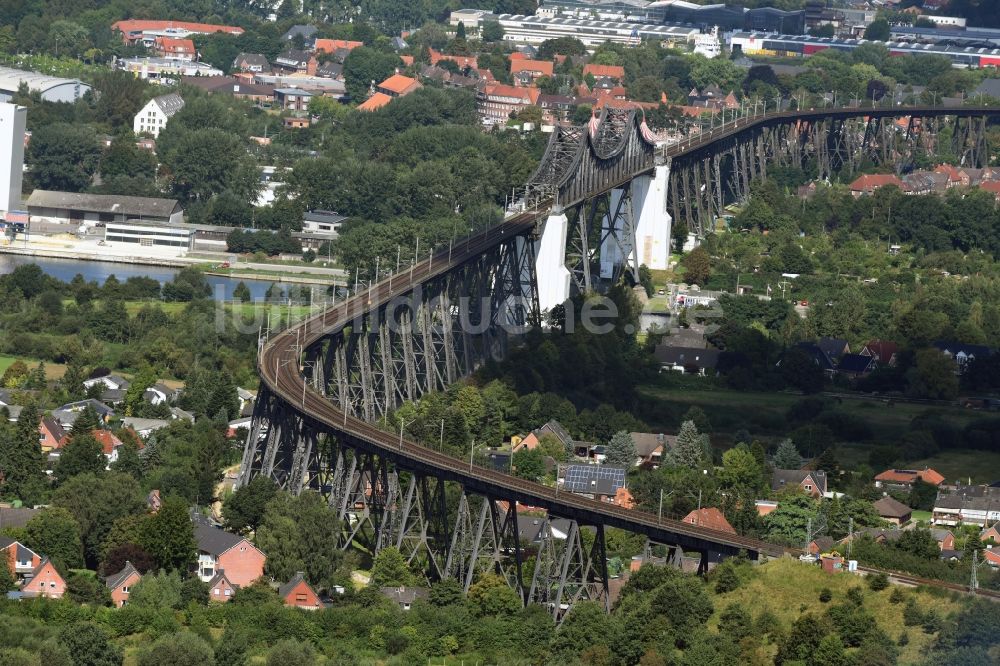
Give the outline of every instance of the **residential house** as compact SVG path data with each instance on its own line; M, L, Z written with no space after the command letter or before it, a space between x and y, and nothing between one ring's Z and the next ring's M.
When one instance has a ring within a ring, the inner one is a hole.
M942 552L954 550L955 544L955 536L950 530L933 528L929 530L932 536L938 544Z
M557 420L553 419L542 426L534 430L519 441L513 444L512 449L515 453L522 448L533 450L539 445L541 437L547 434L556 438L564 448L568 449L572 447L574 443L573 439L565 428Z
M811 540L807 548L807 552L813 555L819 555L832 552L836 543L831 537L825 536L819 536Z
M946 174L924 171L915 171L902 177L905 192L912 195L924 195L934 193L942 193L946 191L948 187L948 177Z
M567 519L556 518L533 515L522 515L522 508L518 505L518 525L519 539L522 543L533 544L539 544L546 535L542 532L548 529L548 536L557 540L564 540L568 537L571 521Z
M682 522L697 526L724 532L735 534L736 532L719 509L714 507L706 507L691 511L682 520Z
M852 540L866 536L870 537L874 542L879 543L893 542L899 539L903 535L904 531L896 527L890 529L880 528L865 528L857 530L851 534L842 539L840 543L846 543Z
M288 29L282 36L282 41L292 41L301 36L303 45L307 47L312 47L315 42L320 41L315 38L318 29L316 26L304 24L297 24Z
M415 601L419 599L424 599L428 597L429 591L425 588L399 586L401 587L388 587L379 589L381 594L398 604L401 609L406 611L410 610Z
M210 94L217 94L228 95L238 99L246 99L259 106L270 106L274 100L274 86L269 84L261 84L240 78L220 76L216 77L185 76L181 79L184 84L200 88Z
M506 123L508 119L522 109L536 104L541 92L535 88L519 87L496 83L485 83L477 90L477 112L483 124L488 126Z
M233 70L251 73L266 73L271 71L271 66L267 59L263 54L253 53L241 53L234 59L233 66Z
M31 573L25 576L22 590L23 596L30 597L62 598L66 591L66 583L49 559L45 557Z
M771 513L777 509L779 504L777 501L767 500L755 500L755 506L757 510L758 516L763 517Z
M980 534L980 540L987 544L996 545L1000 545L1000 523L994 523L991 527L985 528L983 530Z
M375 90L390 97L402 97L422 87L422 85L415 79L397 73L378 84Z
M264 553L258 549L245 537L227 532L211 525L200 517L195 517L195 538L198 550L197 565L197 572L200 579L205 582L210 582L219 570L224 570L228 580L234 584L242 587L250 584L262 576L266 557Z
M162 419L151 419L132 417L122 417L122 425L132 430L138 435L143 438L155 431L168 426L170 421Z
M874 477L875 485L878 488L886 487L907 488L911 486L918 480L928 483L935 486L939 486L944 482L945 478L938 472L930 468L925 468L921 470L897 469L885 470Z
M610 79L615 81L620 84L624 79L625 74L623 66L605 65L587 63L584 67L582 72L584 77L591 75L597 80L604 79Z
M449 61L455 63L461 71L472 70L477 70L479 67L477 57L473 56L445 55L433 49L429 49L429 56L431 66L437 66L441 61Z
M16 540L0 534L0 553L6 560L11 575L15 580L19 580L32 573L42 563L39 555Z
M209 598L210 602L217 602L224 603L230 601L238 589L238 586L232 583L225 574L224 570L220 569L209 582Z
M895 342L873 339L864 346L861 351L862 355L873 357L880 367L895 367L897 362L898 346Z
M345 51L345 55L354 49L363 46L363 42L338 39L316 39L314 45L315 51L331 54L335 54L341 50Z
M192 61L196 60L197 54L193 40L185 38L175 38L163 36L155 37L153 48L154 53L160 57L178 60L188 61Z
M878 366L877 362L873 357L860 354L844 354L840 359L837 365L836 370L837 374L854 378L859 378L867 375L877 370Z
M331 62L322 63L317 66L315 74L318 77L337 79L343 79L343 64L330 61Z
M791 487L797 487L812 497L823 497L827 491L827 476L825 471L811 470L797 470L775 469L772 474L771 487L772 491L778 492Z
M696 87L688 93L688 106L693 107L707 108L719 110L722 109L734 109L739 108L739 102L732 91L727 94L723 94L720 88L714 84L710 84L699 91Z
M275 101L281 110L292 111L306 111L313 96L312 92L297 88L276 88L274 91Z
M303 572L297 572L293 578L279 588L278 594L286 606L292 606L309 610L315 610L323 607L317 594L309 584L305 581Z
M973 345L954 342L936 341L932 345L954 361L959 372L964 372L967 365L977 358L983 358L991 356L993 352L991 348L980 345Z
M552 78L554 63L547 61L540 61L524 59L511 60L510 71L516 86L530 86L534 84L537 79L544 77Z
M566 120L569 114L580 103L576 97L561 95L540 94L538 98L538 105L543 111L543 116L548 123L552 124Z
M53 410L52 415L53 419L61 425L64 429L72 426L78 416L85 408L90 407L95 411L102 422L107 423L115 414L113 409L96 400L90 399L86 399L65 404Z
M859 197L865 195L870 195L880 188L888 186L894 186L905 192L906 187L902 180L894 174L865 174L854 180L848 187L853 197Z
M634 508L636 503L634 498L630 492L626 487L621 487L616 492L611 501L612 504L625 508L630 509Z
M948 182L947 188L962 187L969 187L972 181L969 173L965 170L951 165L941 164L934 168L934 173L941 174L947 176Z
M128 600L131 588L143 578L139 572L130 562L126 561L124 568L119 572L105 579L105 583L109 590L113 603L114 607L119 608L125 606Z
M47 453L62 446L65 441L67 432L60 423L50 416L42 416L39 426L39 432L40 446L43 452Z
M157 405L169 402L177 395L177 392L164 384L159 382L146 389L143 395L143 399L153 405Z
M625 487L626 469L622 467L606 465L596 465L581 463L560 464L557 473L557 487L567 491L601 501L611 502L620 488Z
M983 559L989 566L995 569L1000 567L1000 548L995 549L993 548L988 548L982 551L981 551Z
M182 109L186 103L177 92L159 96L152 99L134 116L133 131L137 134L148 134L156 139L166 125L170 118ZM121 388L120 385L108 388Z
M282 119L283 127L286 129L301 129L309 127L311 122L309 117L289 116Z
M850 353L849 343L845 340L834 338L821 338L816 341L808 341L797 343L795 347L805 352L826 372L831 373L835 372L843 355Z
M337 231L342 221L346 218L329 211L310 211L304 214L303 231L309 231L314 233L318 231ZM237 387L237 398L239 402L240 414L246 416L251 415L254 402L257 396L256 392L239 387ZM324 223L320 221L315 222L315 228L311 228L313 222L321 219L332 220L336 218L334 222L327 222L331 226L324 229Z
M912 513L912 509L908 506L898 501L890 496L886 496L872 503L881 518L897 526L905 524L910 520Z
M662 433L650 433L632 432L630 434L636 447L639 465L655 468L661 463L668 449L672 448L676 442L676 436L669 436Z
M938 492L932 512L932 524L955 526L960 523L986 526L1000 521L1000 488L985 486L960 486L950 491L943 489Z
M130 383L127 379L116 374L112 373L96 377L91 377L83 382L84 389L88 389L98 384L103 384L106 389L117 390L126 390L130 387Z
M108 461L108 465L115 462L118 458L119 450L123 443L115 434L110 431L101 429L103 430L93 430L91 433L101 446L104 454Z
M378 110L392 101L393 97L377 91L361 104L357 106L357 110L369 112Z
M315 56L305 51L294 49L290 49L281 53L275 58L274 63L277 68L286 72L303 72L310 75L314 74L317 66L318 62Z
M0 530L7 528L20 528L25 526L33 517L39 513L40 509L25 507L4 506L0 505Z
M658 344L654 351L655 358L661 364L661 369L703 376L715 376L721 352L716 349L690 347L670 346L663 344Z

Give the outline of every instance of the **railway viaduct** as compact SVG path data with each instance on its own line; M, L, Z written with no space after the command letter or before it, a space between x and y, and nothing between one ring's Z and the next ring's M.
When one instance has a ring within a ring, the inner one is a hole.
M557 616L579 599L609 600L604 531L608 526L628 530L667 547L672 557L697 552L703 572L711 562L743 552L752 559L780 556L784 550L767 543L611 505L530 482L438 452L376 425L397 407L468 376L489 359L499 359L528 327L539 325L542 313L577 292L587 293L619 279L637 281L639 264L666 268L672 224L684 223L695 238L710 232L724 205L748 199L751 184L777 165L815 168L822 178L864 162L903 164L919 149L934 154L942 142L967 165L982 166L988 158L985 128L999 108L892 107L888 108L839 108L745 116L672 145L659 146L636 110L607 108L588 125L556 128L540 164L516 206L500 224L438 248L393 275L359 289L347 299L285 329L261 331L258 365L261 386L241 465L240 485L262 474L290 492L322 492L343 528L336 549L355 543L374 553L390 545L423 566L431 578L457 578L467 590L479 571L500 572L527 603L543 603ZM516 504L542 508L552 517L568 519L568 530L555 539L549 521L525 544ZM530 578L524 575L528 557L535 558Z

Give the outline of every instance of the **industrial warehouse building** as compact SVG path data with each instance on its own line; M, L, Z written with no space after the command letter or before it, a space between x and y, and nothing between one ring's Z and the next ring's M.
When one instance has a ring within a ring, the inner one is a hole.
M26 83L30 91L39 93L43 101L72 103L91 90L91 86L78 80L54 77L35 72L5 67L0 67L0 102L9 102L17 91L22 83Z
M71 227L73 232L80 226L95 226L99 223L107 225L113 223L118 225L147 223L177 225L183 222L183 212L177 200L171 199L91 194L49 191L36 189L27 199L26 204L31 224L42 223Z

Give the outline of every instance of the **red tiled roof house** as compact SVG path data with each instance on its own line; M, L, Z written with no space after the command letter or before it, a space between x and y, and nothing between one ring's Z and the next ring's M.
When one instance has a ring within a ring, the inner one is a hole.
M218 571L224 570L227 578L232 584L242 587L250 584L262 576L266 557L264 553L257 548L247 539L239 535L236 535L196 520L195 531L195 538L198 550L197 571L199 578L204 582L212 581Z
M279 596L287 606L292 606L309 610L315 610L322 607L319 597L309 584L305 581L303 572L298 572L292 579L279 588Z
M141 580L142 576L139 572L130 562L126 561L125 566L120 572L106 578L105 583L109 590L113 603L114 607L119 608L126 605L132 587Z
M62 598L66 591L66 583L51 562L46 558L37 566L25 580L22 590L23 596L30 597Z
M735 534L736 532L719 509L714 507L707 507L692 511L683 518L682 522L693 525L706 528Z

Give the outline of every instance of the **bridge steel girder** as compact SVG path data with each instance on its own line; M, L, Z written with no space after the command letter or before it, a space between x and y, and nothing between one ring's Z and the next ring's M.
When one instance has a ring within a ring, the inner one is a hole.
M394 438L361 423L382 421L403 402L441 389L507 351L509 332L540 321L533 255L536 212L506 227L516 232L508 238L484 233L466 240L466 250L455 262L437 257L436 273L421 261L417 280L403 281L409 291L362 308L359 296L329 312L342 313L335 328L317 333L301 346L280 332L260 349L262 382L244 449L239 486L262 474L293 494L314 490L324 496L341 529L340 548L356 542L375 552L390 546L401 549L409 561L426 563L428 577L456 577L467 590L479 570L500 571L526 601L541 600L556 614L579 598L607 599L605 528L624 528L671 547L675 562L681 551L701 553L700 568L746 549L748 541L579 500L569 500L528 484L509 482L453 459L445 462L400 437L398 451L389 444ZM526 202L572 206L594 200L652 170L658 157L670 165L667 209L701 235L728 201L746 199L753 180L766 176L768 163L801 167L812 162L827 173L870 154L884 161L902 155L900 130L886 119L911 114L902 143L910 150L938 148L942 115L956 117L953 147L967 163L980 164L989 156L985 132L988 119L1000 116L1000 109L937 109L928 107L906 112L898 109L836 110L767 117L684 148L656 149L637 113L606 110L587 127L558 128L527 191ZM519 538L518 501L570 520L569 539L556 544L549 527L537 545L542 563L527 589L523 577L524 550ZM578 251L588 267L594 257L589 224ZM457 512L445 501L448 487L461 486ZM594 546L585 553L579 530L595 528ZM591 202L578 216L585 221L603 216ZM766 545L752 541L751 559L771 552ZM293 372L302 379L301 398L289 389Z

